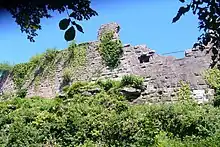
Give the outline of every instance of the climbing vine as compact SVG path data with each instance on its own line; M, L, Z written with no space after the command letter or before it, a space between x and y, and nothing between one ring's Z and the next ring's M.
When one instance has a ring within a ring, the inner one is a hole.
M180 101L187 100L191 100L192 99L191 94L190 85L187 83L183 81L180 81L180 86L181 86L178 90L177 96L178 94L178 98Z
M10 63L6 62L2 62L4 63L0 63L0 71L4 72L5 71L11 71L13 67Z
M207 82L210 86L212 88L215 90L215 96L214 94L213 104L214 106L218 106L219 108L220 104L220 70L217 68L212 68L214 69L210 69L205 72L205 75L204 75Z
M14 67L12 73L13 71L13 82L14 82L17 89L21 89L25 81L25 77L27 77L27 72L28 74L29 69L31 69L31 64L29 63L19 63L21 64L16 64Z
M58 53L58 51L54 49L47 49L45 53L36 55L32 57L29 61L29 62L17 64L13 67L12 71L13 75L13 81L15 85L16 89L21 89L23 85L24 85L26 80L29 80L31 75L32 75L34 70L40 69L44 70L44 73L49 71L53 68L50 67L54 66L54 64L56 57Z
M63 71L63 84L65 85L69 83L72 79L72 77L76 77L77 76L73 74L78 70L85 65L86 61L86 49L87 45L83 44L76 44L75 41L72 41L69 45L67 49L65 51L64 49L63 55L64 53L63 57L65 61L64 65L65 67Z
M120 58L123 52L122 49L122 44L120 40L113 40L113 32L108 32L104 34L101 38L101 42L99 46L99 50L103 60L107 66L108 66L112 69L117 67L120 63Z
M67 50L59 51L55 49L47 49L44 53L33 56L29 61L29 62L17 64L12 68L12 72L13 76L12 78L14 83L17 90L21 90L24 86L24 85L27 81L28 80L32 81L33 79L35 89L36 91L40 82L43 78L48 77L53 81L53 76L55 75L55 71L57 63L61 61L61 58L65 63L66 61L66 65L64 65L64 79L68 81L69 80L71 80L71 77L75 70L79 67L84 65L86 60L86 46L84 45L78 45L73 42L69 45L69 46ZM9 66L4 65L4 67L2 63L2 68L6 68L9 69Z

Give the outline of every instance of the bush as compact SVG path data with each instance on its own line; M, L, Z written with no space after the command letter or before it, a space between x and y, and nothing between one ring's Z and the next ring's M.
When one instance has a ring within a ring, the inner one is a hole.
M11 100L0 102L0 144L3 146L32 146L47 146L45 145L58 146L168 146L219 146L220 128L220 109L209 105L199 105L195 103L185 102L187 103L148 105L130 105L120 96L116 95L112 96L102 92L92 97L82 96L76 94L64 100L60 99L45 99L36 97L27 99L15 98Z
M207 82L211 87L215 89L220 87L220 70L216 68L211 69L207 70L204 76Z
M11 92L8 92L0 94L0 101L3 101L12 99L14 96L15 95Z
M180 86L182 86L178 89L177 96L178 94L178 99L182 101L183 100L188 100L192 99L190 87L190 85L182 81L180 81Z
M13 82L14 82L17 89L21 89L25 81L25 76L26 78L30 69L30 64L28 63L19 63L21 64L16 64L13 69L12 74L13 72Z
M215 96L213 101L213 105L216 107L219 107L220 105L220 89L219 88L215 90Z
M113 89L119 89L123 86L140 86L143 81L136 77L130 75L122 78L122 81L114 81L110 80L102 81L97 81L96 83L80 82L76 82L69 86L64 88L66 95L65 99L58 98L52 99L45 99L37 97L25 99L19 98L14 98L0 102L0 142L1 146L87 146L156 146L170 147L181 146L220 146L220 108L209 105L200 105L189 100L189 86L183 82L179 95L183 100L187 99L187 101L182 102L177 102L173 104L159 104L149 105L145 104L139 105L131 105L126 101L124 97L115 92L109 93ZM83 96L81 90L86 89L93 88L98 87L102 89L99 93L91 96ZM20 97L24 97L26 91L22 88L20 92Z
M44 64L45 66L49 64L53 64L59 51L55 49L47 49L45 53L43 54L44 58Z
M13 67L9 62L3 62L5 63L0 63L0 72L3 71L1 72L7 71L11 71Z
M136 88L142 88L143 86L144 79L141 77L136 76L132 75L126 75L122 77L121 84L122 88L124 86L130 86Z
M68 97L74 97L74 95L82 93L82 90L81 89L89 84L86 82L76 81L78 82L73 83L72 85L67 88L69 89L65 89L66 93Z
M108 79L104 81L103 80L99 80L95 83L104 89L104 91L108 91L112 88L119 88L120 84L120 81L116 81L109 79Z
M215 89L215 95L213 101L214 106L220 106L220 70L216 68L211 69L207 70L205 74L205 78L207 82L211 87L211 88Z
M122 49L122 44L120 40L112 40L113 38L113 34L112 32L108 32L102 36L100 45L99 46L99 50L103 60L104 61L106 65L110 67L110 69L112 69L116 67L120 64L120 58L123 52Z
M71 75L72 77L71 71L72 73L71 69L67 68L65 68L63 72L63 82L65 83L69 83L71 80Z
M32 70L38 66L42 65L44 63L42 62L44 58L44 54L36 54L36 55L31 57L29 61L29 62L31 65Z
M18 89L16 93L16 96L20 98L25 98L27 93L27 89L23 88L22 89Z

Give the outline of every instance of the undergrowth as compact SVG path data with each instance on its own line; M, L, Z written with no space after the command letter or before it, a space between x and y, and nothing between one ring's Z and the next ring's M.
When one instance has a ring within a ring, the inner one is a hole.
M131 105L127 99L120 93L120 89L126 86L133 87L140 87L143 83L143 79L132 75L128 75L117 81L109 79L105 80L99 80L95 82L76 82L71 85L64 88L65 97L59 97L52 99L44 99L39 97L35 97L26 99L16 97L9 99L5 96L5 100L0 102L0 142L1 146L88 146L111 146L170 147L192 147L211 146L216 147L220 146L220 108L209 104L202 105L198 104L189 97L189 85L183 82L178 94L180 101L173 103L148 105L148 104ZM89 95L84 93L86 91L95 92L96 94ZM23 97L24 92L19 95Z
M204 76L207 82L210 86L212 88L215 90L215 96L213 102L214 106L219 107L220 105L220 70L216 68L212 68L214 69L210 69L205 72Z
M148 146L156 147L193 146L220 146L220 138L220 109L211 105L201 105L188 101L184 103L148 105L130 105L123 96L105 91L103 91L92 96L85 96L80 93L80 87L86 88L89 84L85 82L77 83L66 89L73 91L65 98L45 99L37 97L27 99L15 98L6 101L0 102L0 144L3 146L87 146ZM108 90L111 86L109 80L104 87ZM88 86L93 87L94 83Z
M188 83L181 81L180 82L180 88L179 88L177 93L178 97L178 98L180 101L187 100L191 100L192 98L191 90L190 89L190 85Z
M72 77L75 77L78 76L73 74L77 73L75 72L85 65L86 61L86 50L87 46L85 45L77 45L74 41L70 43L69 47L65 51L64 55L65 61L65 67L63 71L63 82L65 83L69 83L72 79Z
M13 65L12 65L8 62L3 62L1 63L0 64L0 72L9 71L11 71L13 67Z

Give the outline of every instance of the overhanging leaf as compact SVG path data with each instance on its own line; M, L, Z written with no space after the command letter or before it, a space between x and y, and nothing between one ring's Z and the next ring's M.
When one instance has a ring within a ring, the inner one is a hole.
M66 30L68 28L70 21L70 19L65 19L67 18L63 19L59 22L59 28L62 30Z
M64 37L66 41L70 41L74 40L76 34L75 29L72 25L65 33Z
M180 13L182 15L189 11L190 9L190 5L185 6L187 7L180 7L178 13Z
M174 23L179 20L181 16L190 10L190 5L185 6L187 7L180 7L176 16L173 18L172 23Z
M180 19L181 16L178 12L177 15L173 18L172 23L174 23Z
M74 22L71 23L76 26L77 30L82 33L84 33L83 28L78 24Z

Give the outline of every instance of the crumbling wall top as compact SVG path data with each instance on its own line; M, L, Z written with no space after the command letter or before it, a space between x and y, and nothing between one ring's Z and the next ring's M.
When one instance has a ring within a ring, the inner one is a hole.
M109 23L101 25L101 26L98 31L98 40L100 40L103 34L109 31L113 31L114 34L113 39L119 39L119 34L118 34L120 30L120 28L119 24L116 23L116 22L113 22Z

